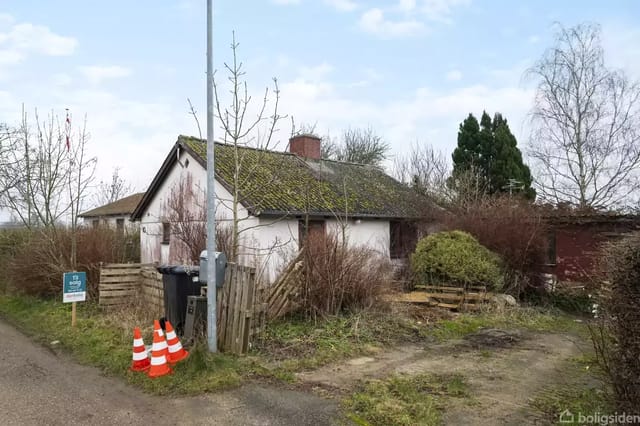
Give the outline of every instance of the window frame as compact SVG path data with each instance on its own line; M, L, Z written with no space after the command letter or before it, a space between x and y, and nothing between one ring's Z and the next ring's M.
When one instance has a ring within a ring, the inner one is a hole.
M161 244L165 245L169 245L170 244L171 236L171 226L170 222L162 222L162 237Z

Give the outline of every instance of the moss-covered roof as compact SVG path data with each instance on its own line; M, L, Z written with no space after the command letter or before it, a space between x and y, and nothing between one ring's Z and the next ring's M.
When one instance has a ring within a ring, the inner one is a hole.
M278 214L343 215L394 218L411 218L423 216L430 203L414 191L387 175L380 169L373 166L325 160L316 160L305 158L289 153L248 148L238 148L237 153L241 165L238 182L240 201L256 215L265 214ZM216 178L228 189L234 188L234 176L236 151L232 145L216 143ZM206 165L206 141L197 138L180 136L177 142L193 153L202 165Z

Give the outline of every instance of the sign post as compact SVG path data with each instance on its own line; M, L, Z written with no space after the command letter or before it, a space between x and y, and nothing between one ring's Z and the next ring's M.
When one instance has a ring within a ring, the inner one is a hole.
M72 303L72 327L76 327L76 302L82 302L86 300L86 272L68 272L63 274L63 303Z

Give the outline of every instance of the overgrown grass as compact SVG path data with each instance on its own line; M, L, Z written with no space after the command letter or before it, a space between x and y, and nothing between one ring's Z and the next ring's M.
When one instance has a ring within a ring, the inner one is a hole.
M545 421L561 424L573 424L578 425L578 415L590 416L595 414L606 415L610 414L614 411L610 393L602 374L593 355L589 354L572 359L562 373L565 383L553 385L542 390L531 400L530 405L541 413ZM559 423L559 415L567 409L576 417L574 423L569 422Z
M285 318L268 326L261 340L256 346L256 353L268 360L280 371L280 375L306 369L311 369L341 359L357 355L374 353L386 346L401 342L419 341L423 336L421 334L425 329L408 317L389 312L385 313L365 311L357 314L332 317L322 321L316 322L300 318Z
M56 301L25 297L14 297L0 296L0 314L23 331L45 345L49 345L54 341L58 341L61 348L69 353L81 363L97 367L106 374L123 377L128 382L156 394L193 394L210 391L215 391L239 385L244 377L255 373L254 367L248 360L222 354L210 354L205 348L199 347L192 349L189 357L174 367L174 374L151 380L142 373L128 371L131 362L132 330L124 333L121 325L116 323L117 319L104 314L93 304L78 303L78 319L76 328L71 328L71 312L70 305ZM139 324L147 336L146 343L150 344L151 324Z
M115 314L106 314L93 304L79 303L78 324L75 329L71 328L70 306L56 301L20 296L0 296L0 314L44 344L57 340L62 348L70 353L81 363L96 366L107 374L124 377L128 382L157 394L192 394L223 389L239 385L249 377L265 377L294 383L296 372L312 369L350 357L376 353L388 346L410 343L427 344L462 337L484 327L523 328L536 331L557 331L584 332L585 324L577 323L570 317L553 312L522 308L475 314L461 314L451 319L451 314L428 309L418 318L402 309L385 312L366 311L338 316L315 322L301 318L287 318L269 325L249 356L239 357L222 354L212 354L202 347L193 348L189 358L175 367L175 374L150 381L144 374L130 372L132 333L133 326L140 326L147 344L151 344L151 317L135 310L128 310Z
M530 308L521 307L496 311L491 311L472 314L464 313L451 320L443 320L433 327L430 334L440 341L461 338L482 328L523 329L538 332L563 332L579 334L584 337L588 337L588 330L585 323L581 320L557 310Z
M343 401L343 405L346 411L346 415L350 420L359 425L440 425L444 400L451 397L462 398L469 397L468 385L462 375L441 375L421 374L412 376L395 375L383 380L375 380L367 382L358 392Z

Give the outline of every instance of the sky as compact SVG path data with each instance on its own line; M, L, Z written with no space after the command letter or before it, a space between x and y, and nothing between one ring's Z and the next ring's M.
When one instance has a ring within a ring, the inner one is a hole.
M391 145L391 158L409 151L412 144L431 144L449 156L455 147L458 125L469 113L502 112L524 151L529 138L528 117L535 91L535 82L525 77L525 71L552 45L555 22L570 26L587 21L601 24L607 64L640 79L640 1L630 1L374 0L214 0L214 67L224 89L224 63L230 61L232 31L240 44L237 52L245 67L248 90L257 104L276 76L280 90L280 113L288 117L278 125L276 149L285 149L292 123L310 125L321 135L338 136L344 128L371 127ZM85 118L91 137L89 151L98 158L97 181L108 180L114 168L140 192L146 189L179 134L199 136L196 122L189 112L187 97L192 101L206 136L206 0L112 0L103 2L72 0L0 0L0 122L17 123L23 104L27 112L51 113L63 117L68 107L75 127Z

